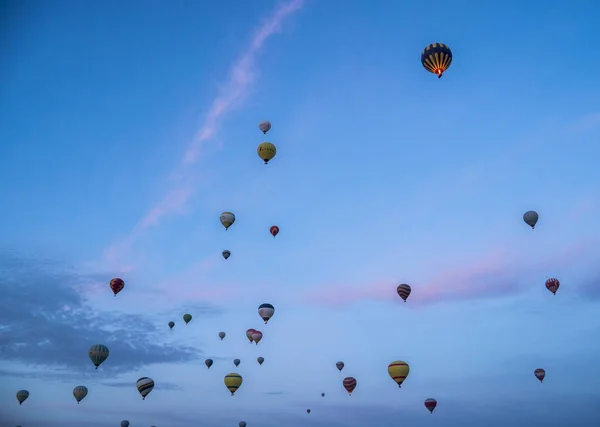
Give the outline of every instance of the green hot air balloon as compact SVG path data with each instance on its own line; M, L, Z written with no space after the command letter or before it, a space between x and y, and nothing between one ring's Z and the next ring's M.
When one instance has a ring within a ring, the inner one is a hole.
M187 313L183 315L183 319L186 324L188 324L192 319L192 315Z

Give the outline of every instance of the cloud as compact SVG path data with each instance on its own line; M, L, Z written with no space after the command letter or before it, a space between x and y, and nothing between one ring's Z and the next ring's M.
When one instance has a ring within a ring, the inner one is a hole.
M292 0L283 4L267 17L253 35L247 48L233 64L217 98L213 100L202 125L186 151L178 168L173 172L172 176L176 177L177 183L166 195L162 200L149 210L135 226L130 234L114 243L106 250L105 257L109 263L122 262L122 258L127 258L132 246L141 233L150 228L158 225L165 216L177 212L185 212L185 205L193 194L193 188L189 166L198 161L204 144L213 138L226 114L240 106L249 93L256 78L255 63L258 55L269 38L279 31L285 19L303 7L304 0Z
M285 393L282 391L272 391L270 392L266 392L263 394L270 395L281 395Z
M530 284L529 279L534 267L509 250L498 250L471 262L446 270L418 286L413 286L409 301L412 306L426 305L441 302L470 300L494 297L504 297L525 290ZM302 296L306 301L334 306L343 306L361 300L384 301L393 301L401 303L396 291L397 284L389 281L380 281L363 286L339 285L324 285L308 291ZM540 270L545 269L554 270L576 264L587 265L593 261L589 256L597 251L600 243L596 235L565 245L560 251L541 260L535 267ZM589 284L583 285L581 292L595 295L598 290L598 276L590 280Z
M163 344L164 332L144 313L132 314L92 309L84 296L77 291L77 285L86 280L94 280L71 271L57 262L33 260L1 255L0 256L0 282L3 292L0 302L0 360L30 367L44 367L45 375L54 373L58 376L93 372L87 353L90 346L99 343L107 345L111 352L109 359L93 374L97 376L109 376L134 370L146 365L173 362L183 362L196 359L201 352L195 348L173 343Z
M452 268L443 272L422 286L417 287L413 286L410 298L412 305L419 304L426 304L444 301L472 299L498 295L504 295L519 289L521 285L519 278L519 272L514 268L509 268L512 264L513 258L505 252L496 252L469 265ZM343 286L323 286L307 292L304 298L312 302L317 302L329 305L345 305L360 300L389 301L400 301L396 291L397 285L386 281L359 287Z

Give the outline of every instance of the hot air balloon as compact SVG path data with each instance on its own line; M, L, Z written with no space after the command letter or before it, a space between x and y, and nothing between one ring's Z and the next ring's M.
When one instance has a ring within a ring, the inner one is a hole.
M29 396L29 392L26 390L22 389L22 390L17 391L16 396L20 406Z
M344 366L344 362L340 361L339 360L336 364L337 369L341 372L345 365Z
M121 427L128 427L129 425L129 421L125 420L124 420L122 421L121 422Z
M555 295L560 285L560 283L558 279L554 278L549 278L545 283L546 288Z
M259 357L258 356L257 361L259 364L260 365L262 365L264 361L264 358L263 357Z
M155 384L153 380L154 379L152 379L148 377L142 377L137 380L136 386L138 391L141 395L143 400L145 400L145 398L153 389Z
M435 399L431 398L427 398L424 402L425 407L431 412L432 414L437 405L437 401Z
M257 330L253 330L255 331L252 334L252 340L257 344L260 342L263 336L262 332L261 332Z
M406 302L406 301L409 296L411 292L411 288L410 285L406 284L400 284L397 288L397 292L400 297Z
M264 162L266 164L275 157L276 153L276 146L269 142L263 142L258 146L257 151L257 152L259 156Z
M210 368L213 364L213 360L209 358L205 360L205 366L206 364L207 368Z
M538 222L539 216L537 212L535 211L528 211L523 214L523 221L533 229L534 229L537 222Z
M86 397L88 393L88 391L87 387L81 385L77 386L73 389L73 395L78 403Z
M321 393L321 396L324 397L325 395L325 393Z
M546 374L544 369L539 368L534 371L534 374L536 377L540 382L543 382L544 379Z
M109 349L105 346L100 344L96 344L91 347L89 351L89 357L93 363L96 369L108 358L109 354Z
M421 63L426 70L437 75L440 79L443 73L450 67L452 60L452 53L449 47L440 43L432 43L424 49L421 55Z
M259 128L265 135L271 128L271 123L268 121L263 121L259 124Z
M353 377L345 377L343 381L343 385L349 395L352 395L353 390L355 389L357 385L357 380Z
M228 250L224 250L222 253L223 258L226 260L231 256L231 252Z
M186 324L188 324L192 319L192 315L187 313L183 315L183 319Z
M253 341L252 334L256 331L253 329L249 329L246 331L246 335L249 340L250 343L254 342Z
M223 226L224 226L226 230L235 222L235 215L231 212L223 212L220 216L220 221Z
M270 227L270 233L274 238L279 232L279 227L275 225L274 225Z
M390 363L388 367L388 372L390 376L398 385L400 387L408 375L410 371L410 367L406 362L402 361L395 361Z
M268 303L262 303L258 308L258 313L260 317L264 320L265 324L267 324L270 318L274 315L274 310L275 312L274 306Z
M115 298L118 293L124 289L125 285L124 281L120 278L112 278L109 285L114 294Z
M312 412L310 411L312 410L308 409L306 410L307 414L310 414Z
M239 427L246 427L246 425L247 425L245 421L240 421L239 423Z
M236 367L239 366L240 362L240 359L234 359L234 361L233 362Z
M227 335L223 332L219 332L218 336L222 341L225 337Z
M176 324L172 321L171 320L168 324L169 328L172 329L175 325Z
M231 393L232 397L241 385L243 381L243 380L242 376L237 373L228 373L224 378L224 382L226 386Z

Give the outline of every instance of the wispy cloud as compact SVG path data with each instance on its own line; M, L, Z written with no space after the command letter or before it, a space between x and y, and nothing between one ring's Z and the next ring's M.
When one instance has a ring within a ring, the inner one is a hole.
M161 200L146 213L135 226L129 235L116 241L106 250L105 257L106 261L112 265L123 263L136 239L149 228L157 226L164 217L173 213L184 212L187 203L194 193L192 178L189 167L199 161L203 146L214 137L223 118L230 112L241 105L250 92L256 79L255 63L262 48L269 39L280 30L285 19L300 9L304 5L304 0L292 0L278 7L275 11L268 16L254 33L247 48L237 59L231 68L227 79L223 85L218 96L212 103L206 115L203 123L173 174L176 179L176 183Z
M556 269L578 264L590 264L593 260L586 258L586 254L595 253L600 245L597 237L592 237L566 245L559 251L543 259L539 264L532 266L516 254L508 250L499 250L468 263L448 269L431 279L412 287L410 299L411 306L416 306L448 301L466 300L513 295L526 289L530 285L529 278L538 270L556 271ZM334 306L343 306L361 300L402 302L396 292L397 283L382 281L361 286L337 285L323 285L304 294L303 299L311 302ZM591 295L598 292L598 277L594 277L584 284L581 291Z

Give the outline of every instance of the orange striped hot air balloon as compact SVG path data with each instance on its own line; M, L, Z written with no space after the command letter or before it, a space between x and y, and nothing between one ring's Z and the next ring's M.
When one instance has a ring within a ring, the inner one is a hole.
M345 377L343 381L343 385L349 395L352 395L353 390L355 389L357 385L357 380L353 377Z
M406 362L402 361L395 361L390 363L388 367L388 372L390 377L398 384L399 388L407 377L410 371L410 367Z

